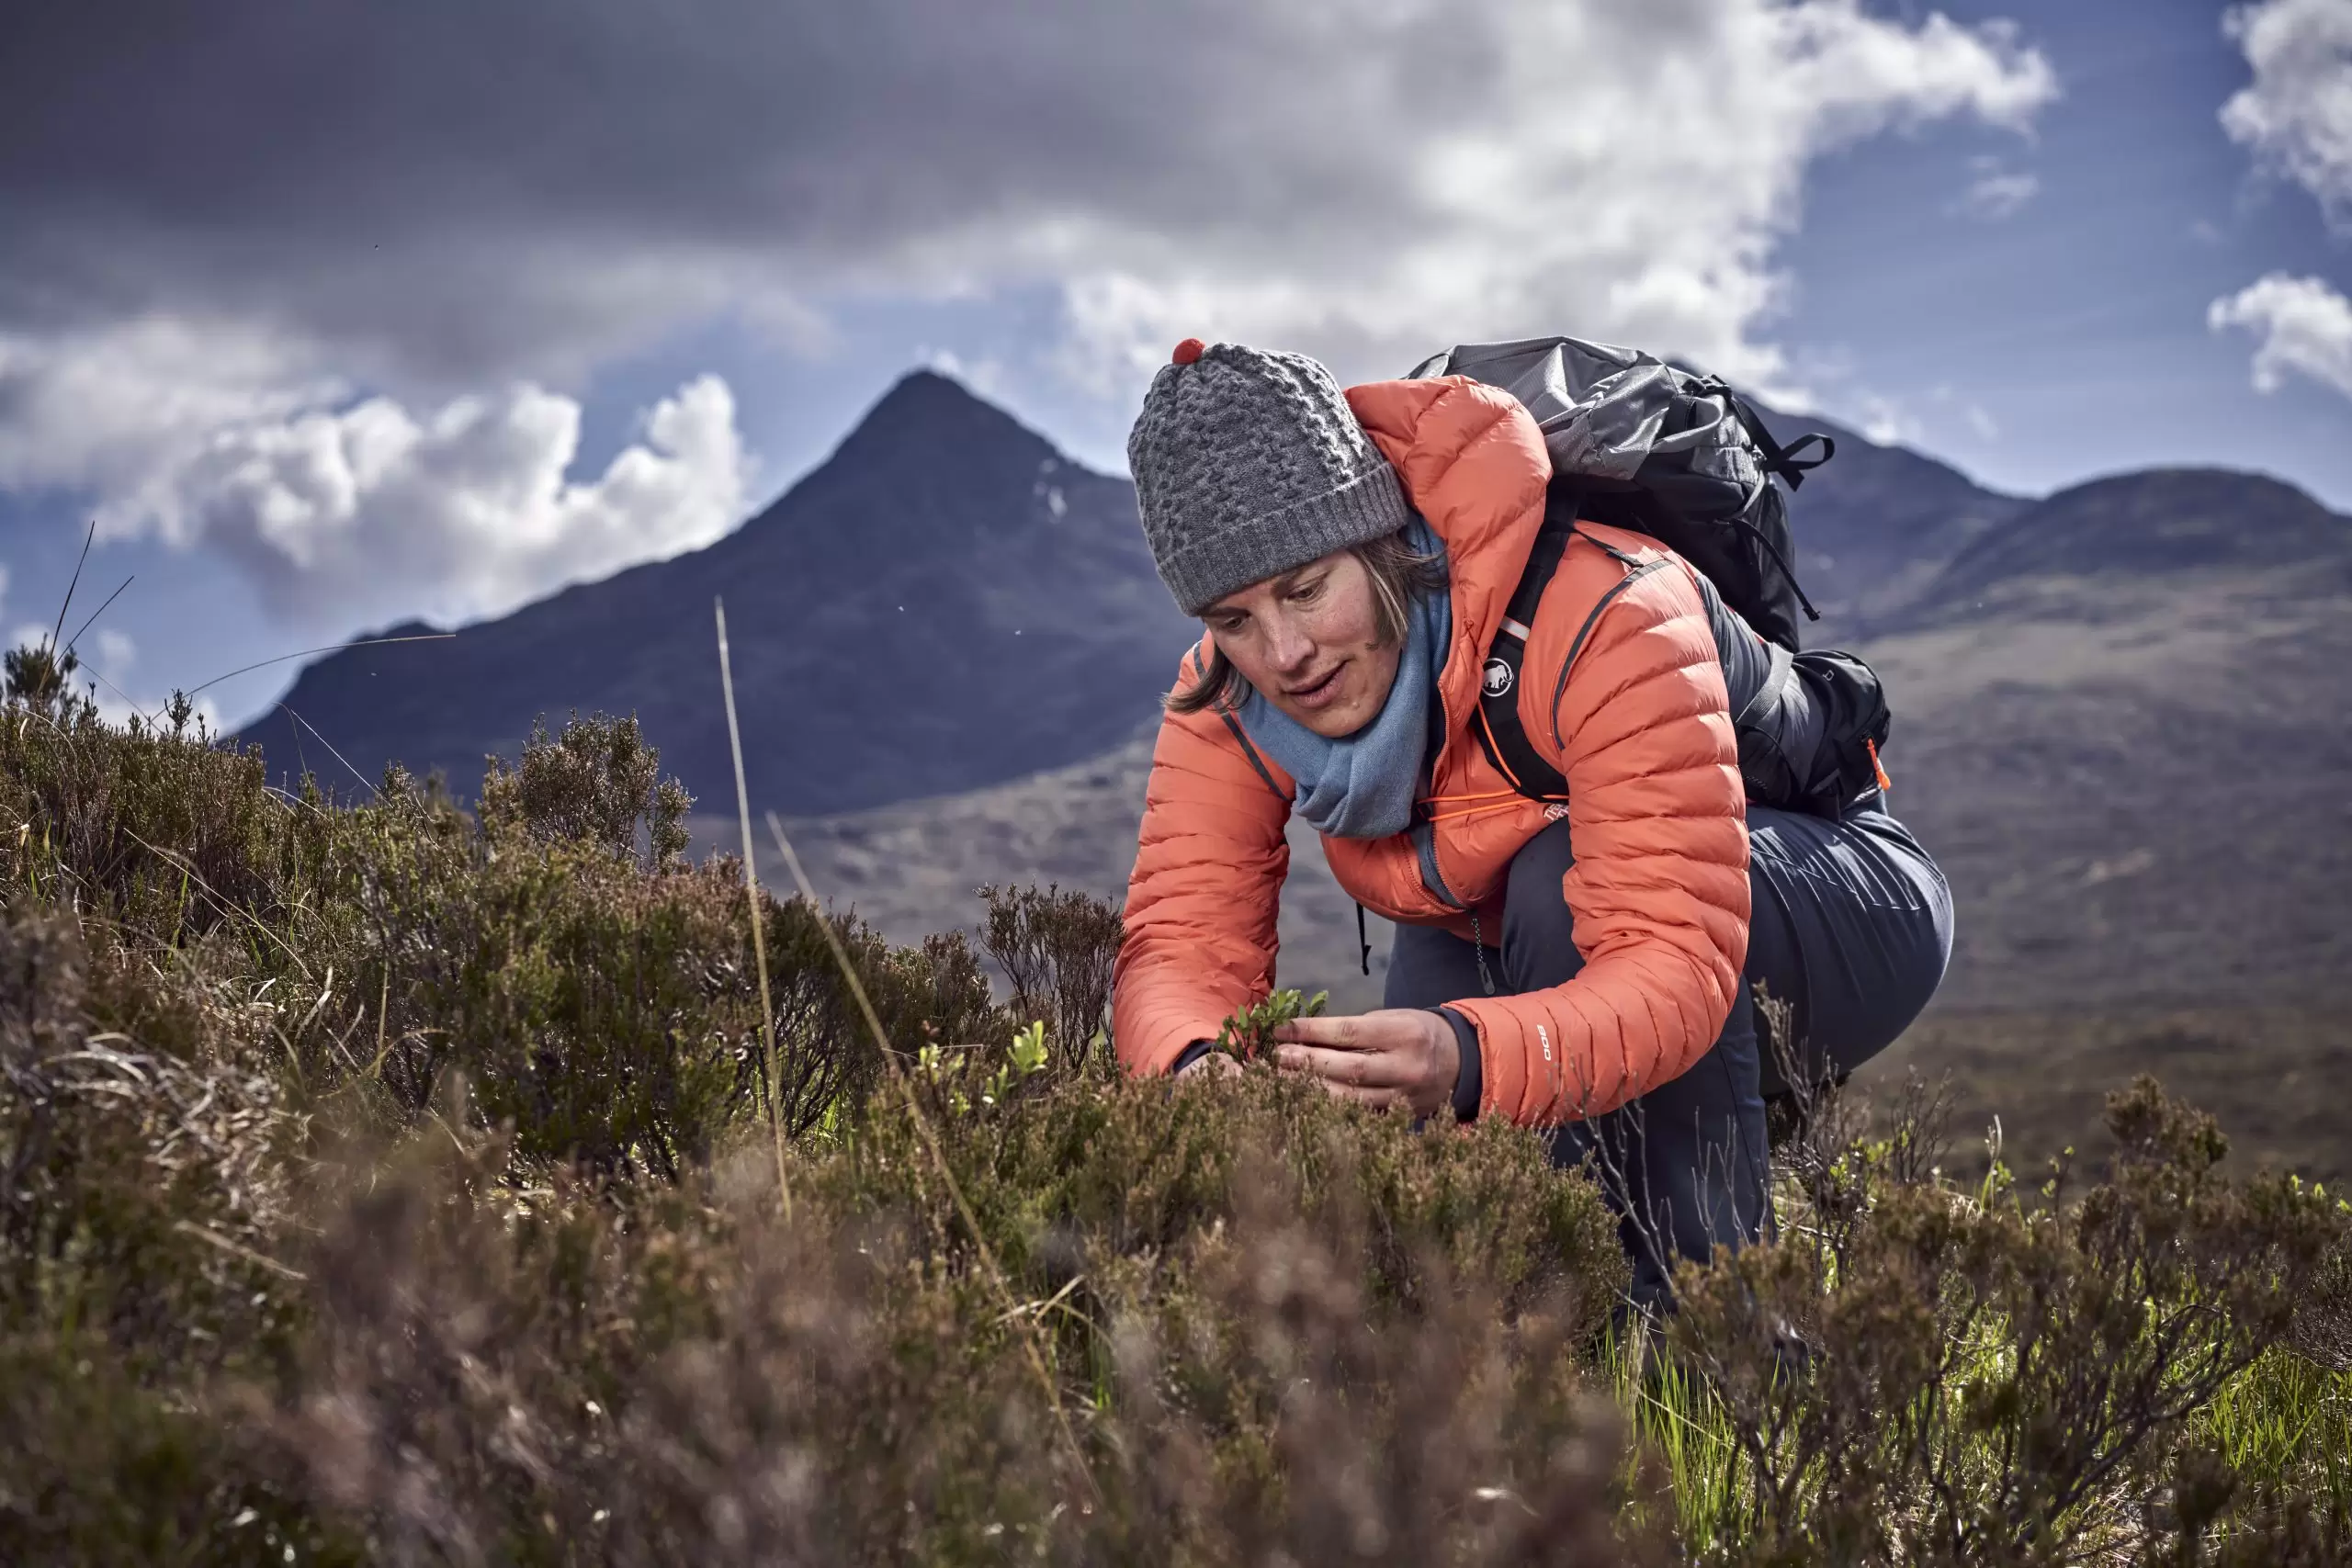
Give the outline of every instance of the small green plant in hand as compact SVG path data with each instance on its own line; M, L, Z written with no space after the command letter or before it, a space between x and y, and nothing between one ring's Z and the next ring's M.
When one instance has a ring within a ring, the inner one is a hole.
M1257 1003L1238 1010L1224 1021L1215 1046L1246 1063L1265 1059L1274 1045L1274 1030L1299 1019L1320 1015L1328 1003L1328 992L1319 991L1309 998L1295 988L1278 989Z

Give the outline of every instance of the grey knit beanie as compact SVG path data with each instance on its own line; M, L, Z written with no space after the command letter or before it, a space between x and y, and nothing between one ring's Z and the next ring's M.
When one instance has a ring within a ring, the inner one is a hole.
M1321 364L1304 355L1187 339L1155 378L1126 447L1145 531L1159 573L1185 614L1194 615L1239 588L1405 527L1413 516L1395 473L1358 423L1332 376Z

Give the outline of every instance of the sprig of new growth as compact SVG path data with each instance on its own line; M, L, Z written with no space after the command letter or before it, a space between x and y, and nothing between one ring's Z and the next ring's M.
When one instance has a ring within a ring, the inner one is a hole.
M1223 1022L1214 1046L1245 1062L1261 1060L1274 1046L1273 1031L1300 1018L1319 1016L1328 1002L1328 992L1319 991L1308 998L1296 989L1286 988L1273 992L1261 1001L1235 1012Z

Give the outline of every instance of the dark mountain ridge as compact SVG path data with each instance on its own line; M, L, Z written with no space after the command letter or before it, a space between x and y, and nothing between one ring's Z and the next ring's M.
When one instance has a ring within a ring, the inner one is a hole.
M1122 739L1148 714L1192 632L1160 589L1136 523L1132 486L1069 462L1041 437L943 377L919 371L897 384L825 463L739 530L702 550L573 587L444 642L347 649L306 668L280 706L245 731L278 771L323 770L320 738L368 775L395 760L419 773L438 769L461 794L478 784L485 754L514 755L535 717L595 710L637 715L668 762L699 795L732 792L712 626L712 600L725 597L749 773L762 805L823 812L967 789L1081 759Z
M1788 501L1799 577L1824 620L1807 635L1815 645L1835 642L1910 604L1953 559L2034 504L2033 500L1987 490L1948 465L1900 446L1883 446L1827 421L1761 410L1767 423L1784 444L1802 433L1820 430L1837 442L1834 460L1806 477Z
M1921 618L1948 619L1990 607L1980 601L2009 585L2058 577L2096 580L2165 577L2204 570L2263 570L2287 565L2338 571L2352 561L2352 520L2335 513L2301 489L2264 474L2216 468L2166 468L2101 478L2073 486L2020 510L1972 540L1934 580L1917 608Z

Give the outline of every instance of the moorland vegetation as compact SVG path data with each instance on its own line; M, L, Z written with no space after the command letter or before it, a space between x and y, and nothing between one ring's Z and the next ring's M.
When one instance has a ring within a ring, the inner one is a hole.
M851 914L761 895L758 950L740 862L684 857L684 799L630 721L574 721L489 773L471 809L397 769L372 786L271 790L259 757L213 741L182 701L153 720L108 725L36 650L19 650L0 734L0 1562L213 1563L1102 1562L2322 1563L2352 1555L2352 1251L2338 1199L2287 1175L2232 1169L2219 1129L2145 1080L2117 1092L2104 1168L1949 1176L1934 1093L1808 1106L1777 1152L1778 1239L1681 1277L1682 1311L1654 1332L1623 1315L1623 1250L1594 1182L1553 1169L1535 1134L1494 1124L1419 1131L1262 1068L1178 1086L1124 1080L1102 1035L1116 912L1062 890L991 889L980 931L893 947Z

